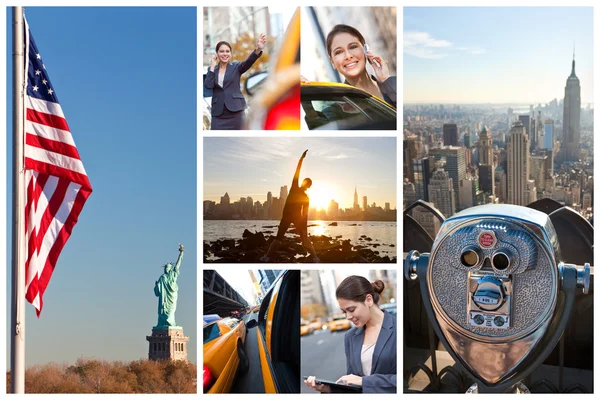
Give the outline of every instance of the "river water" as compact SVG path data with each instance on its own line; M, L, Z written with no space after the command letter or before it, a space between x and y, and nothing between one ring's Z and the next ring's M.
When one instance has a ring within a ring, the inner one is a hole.
M308 225L314 224L318 226L308 227L308 235L325 235L334 238L341 235L342 240L350 239L352 245L358 245L381 244L377 249L381 255L396 256L396 221L338 221L336 226L328 226L332 221L316 221L308 221ZM256 231L276 236L279 221L273 220L204 220L204 234L203 241L208 242L226 239L242 239L243 230L247 229L252 232ZM370 237L372 241L359 240L362 235ZM292 236L289 229L287 235Z

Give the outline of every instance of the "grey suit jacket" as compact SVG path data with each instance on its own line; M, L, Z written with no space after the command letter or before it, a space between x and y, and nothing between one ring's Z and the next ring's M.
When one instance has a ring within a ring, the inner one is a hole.
M255 63L262 54L256 55L253 50L250 55L245 61L239 62L230 62L227 66L223 81L223 88L218 83L217 73L212 72L210 66L203 85L208 89L212 89L212 100L211 115L216 118L222 114L225 106L232 112L243 111L246 107L246 101L240 90L240 76L244 73Z
M396 322L394 317L389 313L384 311L384 317L383 324L376 342L373 357L371 375L364 377L361 361L361 353L364 337L364 328L353 328L347 332L344 339L347 364L347 374L353 374L358 376L362 376L362 381L363 393L396 393L397 389L396 377L397 363L396 338Z

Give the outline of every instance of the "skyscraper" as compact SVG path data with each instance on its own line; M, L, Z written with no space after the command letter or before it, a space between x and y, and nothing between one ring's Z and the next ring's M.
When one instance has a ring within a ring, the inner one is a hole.
M365 211L366 212L368 207L367 196L363 196L363 211Z
M561 147L565 148L564 161L576 161L579 159L580 139L580 120L581 98L581 90L579 80L575 74L575 61L573 56L571 73L567 80L565 88L563 115L563 138Z
M479 164L493 165L493 158L492 137L490 132L488 128L484 126L484 127L480 133L479 138Z
M353 208L355 211L359 211L360 208L358 200L358 196L356 186L355 188L354 197Z
M439 166L433 173L431 177L428 189L429 193L429 199L440 212L447 218L453 215L456 209L456 204L454 190L453 181L448 172L444 170Z
M434 162L435 164L433 157L423 157L413 160L414 183L417 199L428 201L428 192L427 190L431 173L433 172Z
M430 156L434 157L436 161L440 161L444 157L446 161L444 168L449 174L449 177L452 178L453 186L453 192L455 197L454 204L458 204L459 181L466 178L466 148L454 146L446 146L442 148L430 149ZM433 201L430 197L429 202Z
M470 148L472 144L471 138L471 134L468 132L467 132L463 135L463 139L464 145L466 148Z
M531 119L530 115L519 115L518 117L518 121L520 121L525 128L526 133L528 137L530 137Z
M495 178L493 165L487 164L480 164L478 167L479 185L479 189L485 192L489 195L495 195Z
M469 176L465 179L461 180L459 183L459 205L458 209L463 210L473 206L475 182L473 178Z
M509 135L507 145L507 162L508 166L507 183L508 188L507 192L507 203L517 205L527 206L528 202L528 198L527 194L529 175L529 140L523 123L516 123L511 129Z
M222 196L220 201L220 205L225 206L231 205L230 204L230 198L227 192L226 192L224 196Z
M404 172L403 176L408 178L411 182L414 182L414 173L413 169L412 160L420 156L422 152L422 141L420 136L412 135L403 141L404 151L404 155L403 166Z
M415 185L406 178L405 178L403 182L403 205L405 209L407 207L416 201L418 199L415 188Z
M543 144L540 146L542 149L551 150L554 148L554 121L551 119L549 119L544 122L543 139Z
M530 176L533 180L537 189L542 190L546 190L545 184L549 173L552 173L546 168L547 164L547 155L531 155L530 158Z
M283 185L285 186L280 187L280 197L282 204L285 204L287 198L288 192L288 190L287 185Z
M332 199L329 204L327 212L327 215L330 217L337 217L339 213L339 204Z
M444 124L443 127L443 142L445 146L457 146L458 144L458 133L457 124Z

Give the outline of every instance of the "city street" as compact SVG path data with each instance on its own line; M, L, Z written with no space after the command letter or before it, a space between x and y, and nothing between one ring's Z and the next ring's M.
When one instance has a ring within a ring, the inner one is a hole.
M265 393L261 369L257 337L257 333L258 327L248 330L248 331L245 343L245 348L249 361L249 369L247 373L242 375L238 374L231 389L231 393ZM249 320L256 319L258 313L250 313L243 317L244 322L247 324Z
M349 331L331 332L328 330L319 330L301 338L301 377L313 375L320 379L335 381L342 376L346 374L346 360L344 348L344 335ZM303 382L302 377L301 393L320 393L309 389Z

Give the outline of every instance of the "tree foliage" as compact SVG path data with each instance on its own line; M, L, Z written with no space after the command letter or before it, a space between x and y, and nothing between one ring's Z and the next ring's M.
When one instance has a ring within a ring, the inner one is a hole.
M196 393L196 368L194 364L182 361L162 361L140 360L127 363L116 361L111 362L93 359L79 358L74 365L51 363L29 367L25 373L25 393ZM10 371L6 377L7 393L10 389Z
M231 61L244 61L250 56L251 52L255 51L257 45L256 43L258 38L254 38L252 34L245 32L238 37L235 42L231 43L232 49L232 54ZM270 59L270 52L274 46L272 45L275 41L275 37L267 37L267 45L266 45L262 55L245 74L241 75L240 82L242 89L247 78L257 72L266 70Z
M311 320L317 317L327 317L328 313L328 309L325 305L316 303L312 303L310 304L306 304L301 307L301 317L307 320Z

